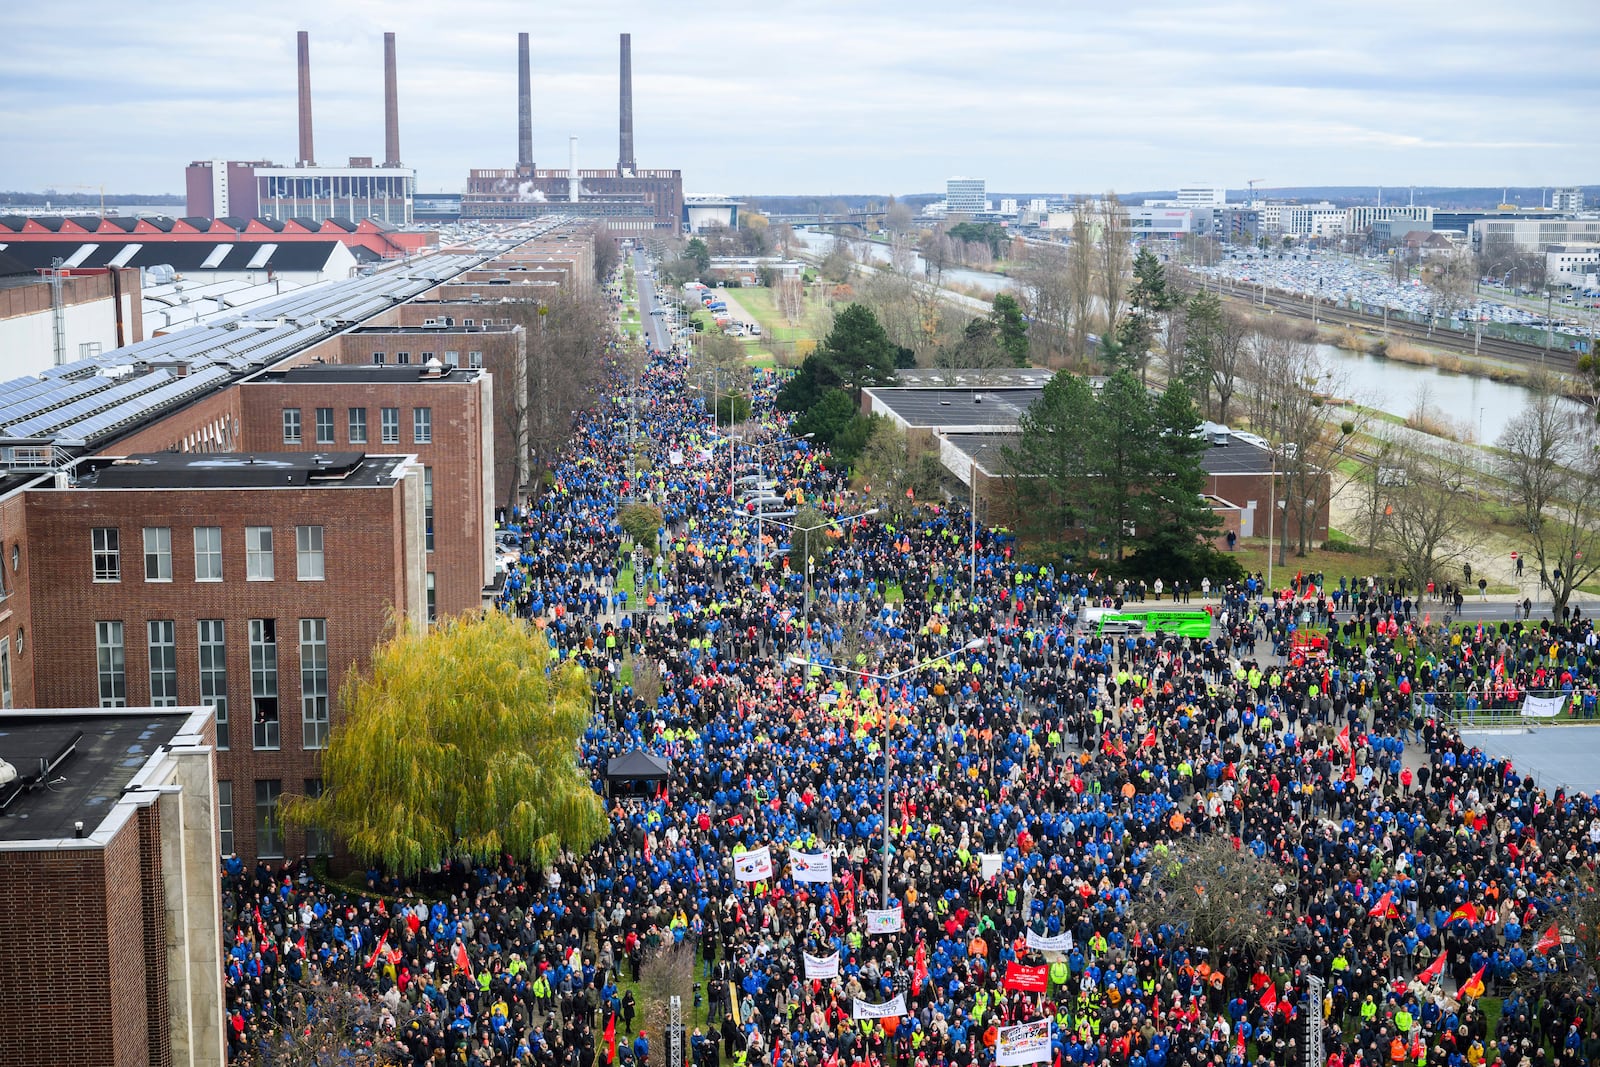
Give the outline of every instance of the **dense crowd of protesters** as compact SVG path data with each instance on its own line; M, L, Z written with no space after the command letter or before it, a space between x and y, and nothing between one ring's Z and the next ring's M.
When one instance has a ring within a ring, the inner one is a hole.
M632 985L650 956L674 944L691 953L709 1019L690 1036L695 1064L988 1065L1000 1026L1051 1017L1053 1064L1135 1067L1303 1063L1310 1018L1324 1017L1327 1064L1564 1066L1600 1062L1600 1017L1592 996L1545 979L1570 963L1545 931L1600 846L1596 798L1553 793L1463 742L1444 713L1538 689L1564 690L1592 709L1600 656L1587 618L1429 632L1414 605L1377 582L1332 594L1304 576L1279 591L1249 582L1188 587L1217 617L1212 639L1098 635L1078 625L1085 606L1121 603L1127 589L1068 567L1024 564L1009 536L981 529L974 544L961 506L918 502L841 524L808 590L788 561L786 530L756 524L729 493L732 475L764 472L787 500L846 517L867 509L824 452L788 438L767 394L738 433L725 432L686 388L681 357L657 352L630 392L643 397L633 438L621 398L582 414L549 490L507 522L523 544L500 606L537 622L561 656L593 669L596 712L580 753L600 789L608 760L641 747L671 764L668 781L608 797L610 839L549 869L450 866L422 884L403 886L372 871L366 897L317 883L302 866L230 865L223 880L231 915L226 974L230 1054L243 1063L285 1048L277 1029L335 1022L337 1005L356 1003L346 1056L377 1048L411 1063L574 1064L667 1062ZM1264 949L1202 944L1140 903L1159 864L1212 837L1269 860L1282 874L1257 903L1273 929ZM616 511L634 499L662 508L661 545L627 553ZM786 865L788 848L831 855L832 882L798 882ZM1004 988L1010 963L1047 966L1046 993ZM770 846L774 876L739 882L734 857ZM1295 632L1320 623L1331 639L1325 656L1291 657ZM904 1016L856 1021L852 1006L887 1002L904 994ZM866 910L900 909L899 932L866 934ZM806 979L803 955L839 958L838 978ZM1072 942L1046 955L1027 946L1028 934ZM1480 996L1505 997L1493 1028Z

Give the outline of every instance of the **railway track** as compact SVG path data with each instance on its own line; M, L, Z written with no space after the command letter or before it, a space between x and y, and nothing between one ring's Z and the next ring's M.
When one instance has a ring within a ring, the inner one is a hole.
M1279 312L1310 320L1350 327L1375 336L1393 336L1451 349L1463 355L1494 358L1531 366L1541 365L1562 373L1571 373L1577 370L1578 353L1552 346L1547 352L1543 346L1488 336L1475 340L1472 333L1453 329L1435 328L1430 332L1426 327L1394 318L1385 321L1383 317L1269 292L1265 295L1264 306ZM1258 308L1264 305L1259 290L1223 284L1221 296Z

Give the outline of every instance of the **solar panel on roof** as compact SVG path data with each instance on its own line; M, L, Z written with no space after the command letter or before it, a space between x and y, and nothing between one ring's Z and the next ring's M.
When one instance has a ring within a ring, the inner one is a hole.
M25 437L45 436L55 433L70 435L71 424L98 413L114 409L139 396L155 389L174 378L171 372L163 370L135 378L47 412L28 420L12 424L8 429L11 435Z

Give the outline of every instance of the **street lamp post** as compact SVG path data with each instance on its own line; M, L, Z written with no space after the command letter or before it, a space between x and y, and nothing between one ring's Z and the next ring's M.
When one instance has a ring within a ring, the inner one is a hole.
M803 543L804 561L802 565L803 604L808 610L810 602L810 586L811 558L809 552L809 537L812 532L878 514L880 509L876 507L853 515L837 517L809 526L803 526L774 519L769 520L775 525L803 534Z
M792 656L787 660L791 665L815 668L859 677L884 684L888 684L933 665L952 658L964 652L978 651L987 646L987 638L977 637L932 659L921 661L901 670L886 674L856 670L814 660L801 656ZM889 862L891 813L890 802L891 744L887 699L882 709L884 766L882 808L884 826L882 849L882 905L887 908L889 897Z

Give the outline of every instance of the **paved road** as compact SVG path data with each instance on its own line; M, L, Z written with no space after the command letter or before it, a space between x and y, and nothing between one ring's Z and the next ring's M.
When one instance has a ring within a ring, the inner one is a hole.
M638 305L646 343L652 349L665 351L671 346L663 317L651 314L660 304L655 297L656 279L652 276L646 278L646 272L651 270L651 264L643 250L634 250L633 261L639 298Z

